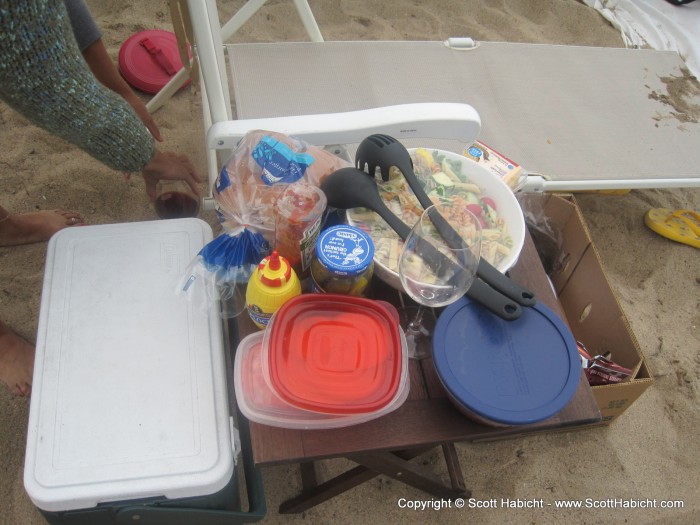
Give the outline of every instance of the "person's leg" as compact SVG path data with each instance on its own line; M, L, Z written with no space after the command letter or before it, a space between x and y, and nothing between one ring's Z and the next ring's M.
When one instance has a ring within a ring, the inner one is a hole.
M52 235L63 228L84 223L83 219L78 213L59 209L21 214L12 214L0 205L0 246L9 246L47 241Z
M32 376L33 370L35 350L34 346L16 334L0 320L0 381L6 384L13 394L23 396L28 396L31 391Z
M12 214L0 205L0 246L11 246L46 241L55 233L61 229L83 223L82 217L77 213L69 211L59 210L40 211L22 214ZM34 356L35 351L34 346L16 334L0 320L0 381L6 384L13 394L25 396L30 394L31 390Z

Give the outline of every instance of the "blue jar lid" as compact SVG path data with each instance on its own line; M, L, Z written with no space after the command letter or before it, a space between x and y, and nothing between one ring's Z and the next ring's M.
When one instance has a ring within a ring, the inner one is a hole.
M361 273L367 269L374 257L374 244L370 237L363 231L356 227L348 225L339 225L328 228L320 233L316 244L316 255L324 266L330 270L341 275L353 276Z
M433 358L438 376L453 400L476 415L499 424L513 425L534 423L551 417L567 405L574 395L579 385L582 369L574 336L562 320L542 303L524 309L520 318L513 321L503 320L464 296L446 308L438 319L433 341Z

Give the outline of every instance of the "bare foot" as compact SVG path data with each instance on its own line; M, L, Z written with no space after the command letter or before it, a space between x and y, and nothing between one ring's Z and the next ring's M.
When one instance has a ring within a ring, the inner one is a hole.
M7 219L0 215L0 246L9 246L47 241L55 232L67 227L84 224L84 219L77 213L58 209L22 214L14 214L6 215Z
M35 348L29 343L9 329L4 323L0 322L0 380L5 383L13 394L20 396L28 396L31 392L31 386L35 352Z

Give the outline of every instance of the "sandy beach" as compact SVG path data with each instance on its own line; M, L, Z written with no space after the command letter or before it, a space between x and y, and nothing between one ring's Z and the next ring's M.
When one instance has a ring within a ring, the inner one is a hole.
M577 198L607 274L656 381L612 426L486 443L457 445L467 485L477 499L617 500L655 500L658 508L522 509L451 509L419 511L399 508L399 498L428 500L428 495L381 476L301 515L278 515L279 503L297 494L302 484L297 469L289 465L262 469L269 513L262 523L378 523L599 524L607 523L668 524L700 523L700 445L696 436L700 423L700 250L662 238L645 227L642 216L650 208L690 209L700 212L700 189L651 189L620 195L580 194ZM612 47L623 47L621 34L594 10L575 0L391 0L384 2L365 0L309 1L326 40L442 40L454 36L469 36L478 40ZM158 219L137 175L128 180L67 143L35 127L0 102L0 205L16 213L61 208L79 211L90 225ZM0 525L40 525L46 522L24 491L23 474L29 399L12 396L4 387L0 389ZM46 249L45 243L0 249L0 318L26 339L35 342ZM173 30L166 0L91 0L87 1L101 30L109 53L116 59L121 43L135 32L147 29ZM187 154L204 177L206 172L200 95L192 87L184 89L154 115L164 137L163 149ZM272 0L232 40L236 42L308 41L290 0ZM448 476L437 449L417 459L445 480ZM241 0L219 2L222 21L245 3ZM331 474L345 465L339 460L324 464L323 472ZM220 231L213 211L203 211L199 216ZM683 501L682 509L661 509L661 501Z

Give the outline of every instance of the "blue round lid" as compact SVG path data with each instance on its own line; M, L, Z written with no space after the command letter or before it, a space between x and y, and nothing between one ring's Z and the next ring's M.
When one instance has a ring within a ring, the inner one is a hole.
M570 401L577 389L581 374L581 365L574 337L563 321L546 306L539 303L532 307L523 308L521 318L511 321L503 320L464 296L448 307L439 316L433 341L433 358L438 375L451 397L467 409L488 420L507 425L529 424L546 419L557 413Z
M370 237L363 231L356 227L348 225L337 225L329 228L320 233L316 245L316 254L322 264L333 272L349 276L356 275L364 271L372 262L374 255L374 245Z

